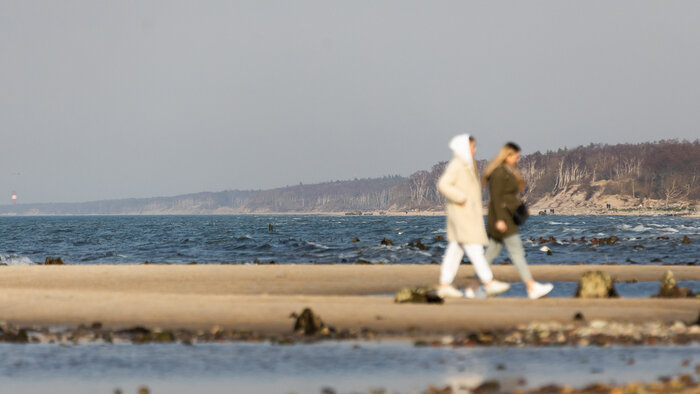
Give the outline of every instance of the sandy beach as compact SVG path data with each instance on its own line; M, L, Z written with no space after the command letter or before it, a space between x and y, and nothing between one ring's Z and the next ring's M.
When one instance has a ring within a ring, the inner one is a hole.
M387 265L383 266L343 265L87 265L83 266L21 266L0 268L0 318L7 323L29 325L74 325L100 322L106 327L124 327L137 325L162 328L208 329L214 326L230 329L251 330L270 334L291 332L293 323L290 314L310 306L326 323L339 329L354 330L367 328L381 334L398 335L416 329L438 333L469 329L504 328L535 320L571 322L574 315L581 313L587 320L600 319L626 322L673 321L696 321L700 308L700 299L603 299L593 300L556 298L533 300L500 297L484 300L449 299L444 305L395 304L391 295L401 287L433 284L440 269L434 265ZM677 280L700 280L700 268L691 266L554 266L532 266L533 275L541 281L576 281L583 272L595 269L604 271L621 281L658 281L666 270L672 270ZM518 281L517 274L513 266L495 266L495 276L508 281ZM473 274L472 266L462 266L456 283L463 286Z

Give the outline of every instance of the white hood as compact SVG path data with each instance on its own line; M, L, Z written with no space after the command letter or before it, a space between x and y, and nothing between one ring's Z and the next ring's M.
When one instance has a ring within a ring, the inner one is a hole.
M461 134L453 137L449 144L449 148L454 152L454 154L464 161L469 167L473 166L473 159L470 147L469 134Z

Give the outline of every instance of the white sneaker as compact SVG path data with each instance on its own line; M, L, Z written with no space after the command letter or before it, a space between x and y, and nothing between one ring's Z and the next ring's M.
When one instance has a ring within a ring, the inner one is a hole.
M469 287L465 288L464 293L464 297L470 299L483 299L487 298L487 295L486 290L484 290L483 286L479 286L475 289L471 287Z
M465 295L464 294L453 286L449 285L450 286L440 286L437 290L437 295L442 298L461 298Z
M495 296L504 293L510 289L510 284L496 280L492 280L488 285L484 285L485 291L488 296Z
M537 299L542 297L546 295L553 289L553 285L550 283L546 283L542 284L542 283L535 282L531 289L527 290L528 297L531 299Z

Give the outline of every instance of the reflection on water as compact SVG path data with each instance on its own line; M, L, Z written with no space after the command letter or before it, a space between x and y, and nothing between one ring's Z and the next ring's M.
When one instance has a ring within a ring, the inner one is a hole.
M68 347L47 344L29 345L0 344L0 392L111 393L118 387L125 393L134 392L139 385L147 385L153 393L189 393L195 391L217 393L242 392L273 393L319 393L323 387L332 387L338 392L363 392L380 388L400 392L423 391L430 385L461 385L472 387L487 379L499 379L511 384L526 383L528 388L553 383L581 386L597 381L608 382L651 381L660 376L694 372L695 365L699 363L698 346L583 348L424 348L396 342L324 342L319 344L286 346L242 343L186 346L173 344L165 345L83 345Z
M660 281L643 281L634 283L622 282L616 282L614 286L619 296L625 298L648 298L659 293ZM570 298L574 296L578 287L578 282L553 282L554 286L553 290L547 295L551 298ZM521 282L511 283L511 289L498 297L504 297L525 298L527 295L525 285ZM700 281L677 281L678 286L689 288L695 294L700 293Z

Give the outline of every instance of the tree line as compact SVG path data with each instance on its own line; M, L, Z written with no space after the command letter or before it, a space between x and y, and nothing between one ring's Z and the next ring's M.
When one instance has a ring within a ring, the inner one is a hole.
M435 186L447 163L441 161L428 170L422 170L405 177L395 175L376 178L328 182L310 185L297 185L266 190L250 191L233 190L217 192L206 192L170 197L112 200L66 204L25 204L0 206L0 214L137 214L160 213L221 213L316 212L441 210L445 201ZM700 167L700 141L663 140L651 143L607 145L598 144L523 155L519 167L528 184L523 197L530 203L535 203L545 196L565 191L574 186L586 192L588 198L599 192L605 195L620 195L642 204L647 199L661 200L667 205L679 201L696 204L700 197L700 183L697 178ZM483 171L487 161L477 161L479 173ZM485 191L483 195L486 200L489 194Z

